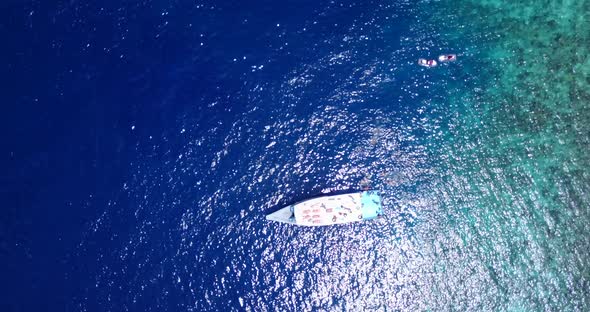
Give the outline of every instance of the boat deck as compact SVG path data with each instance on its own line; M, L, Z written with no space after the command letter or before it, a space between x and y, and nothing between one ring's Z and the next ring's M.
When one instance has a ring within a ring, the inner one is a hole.
M348 194L317 198L293 205L296 223L300 225L324 225L360 221L363 219L361 205L361 193Z

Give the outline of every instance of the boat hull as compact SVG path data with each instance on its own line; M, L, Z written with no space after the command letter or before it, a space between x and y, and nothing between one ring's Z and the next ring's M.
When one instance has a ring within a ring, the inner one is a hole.
M381 198L378 192L374 191L363 191L338 195L326 196L314 198L290 205L266 216L267 220L303 226L321 226L356 222L373 219L382 214L382 209Z

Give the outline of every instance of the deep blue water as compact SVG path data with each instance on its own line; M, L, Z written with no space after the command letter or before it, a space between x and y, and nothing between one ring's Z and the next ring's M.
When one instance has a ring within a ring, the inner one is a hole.
M589 182L585 169L587 142L584 81L573 81L567 89L572 111L552 110L540 99L525 100L510 92L522 79L526 95L540 92L537 83L571 83L566 79L537 79L534 73L522 73L510 61L524 57L506 57L500 46L514 53L530 50L519 40L543 41L534 35L509 37L522 22L504 23L512 10L503 13L493 2L397 1L163 1L125 2L38 1L14 0L0 4L2 119L2 176L0 182L3 212L0 217L1 311L297 311L540 310L585 310L588 288L586 223ZM265 221L264 215L285 205L321 194L357 190L367 183L382 192L386 216L376 221L316 229L292 227ZM459 53L460 61L429 70L415 66L419 57L433 57L449 51ZM584 19L567 19L563 32L586 25ZM553 25L524 9L532 25ZM549 120L545 137L537 120ZM549 147L566 145L549 153Z
M253 147L270 141L256 139L264 133L264 125L280 122L282 118L298 118L288 131L300 131L320 102L337 104L332 98L350 77L358 67L388 57L400 42L395 38L407 30L404 6L387 6L377 2L255 1L202 2L114 2L84 3L75 1L52 3L18 1L2 5L2 79L5 114L2 119L4 177L2 183L5 211L2 223L2 256L6 264L3 310L174 310L178 308L219 309L227 305L240 308L233 292L206 300L187 287L214 288L217 272L238 264L226 262L223 241L213 242L210 234L256 204L256 216L249 217L252 236L240 239L253 244L263 214L279 206L320 192L332 178L324 177L330 161L324 158L313 177L321 180L301 182L298 176L288 178L293 185L271 204L265 202L282 187L284 177L269 174L252 190L244 190L255 176L247 174L254 162L266 150ZM198 246L215 245L197 264L192 254L178 254L178 248L188 242ZM291 149L299 134L294 133L277 142L288 156L301 153ZM374 88L363 100L365 106L377 105L374 98L393 95ZM305 79L311 75L315 80L302 88L284 86L288 79ZM339 68L325 68L326 58L343 51ZM264 158L262 166L280 165L281 154ZM200 210L211 204L214 216L201 220ZM203 204L204 198L224 191L223 202L215 199ZM354 139L333 136L331 144L344 144ZM252 287L245 281L232 286L235 292ZM178 223L187 222L192 230L187 236ZM220 161L215 157L230 148L229 154ZM388 18L395 18L397 22L384 24ZM349 184L354 185L361 177L355 177ZM178 287L177 277L186 281ZM212 169L211 161L219 163Z

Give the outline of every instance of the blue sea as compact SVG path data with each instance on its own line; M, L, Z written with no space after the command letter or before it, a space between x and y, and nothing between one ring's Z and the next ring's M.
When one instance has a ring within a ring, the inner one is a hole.
M590 16L589 0L554 1L538 0L294 1L61 1L11 0L0 3L2 113L0 248L0 311L590 311ZM292 203L320 195L357 191L368 186L381 192L385 215L377 220L317 228L299 227L266 221L264 216ZM458 60L429 68L417 66L418 58L434 59L451 52Z

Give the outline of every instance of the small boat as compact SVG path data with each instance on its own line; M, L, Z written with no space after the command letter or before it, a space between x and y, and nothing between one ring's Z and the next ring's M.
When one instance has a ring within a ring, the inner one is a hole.
M455 61L457 57L456 56L455 54L447 54L443 55L440 55L438 58L439 61L442 62L450 62Z
M418 60L418 64L421 66L427 67L430 68L437 66L437 64L436 60L429 60L421 58Z
M305 226L319 226L348 223L374 219L382 214L382 208L381 197L377 191L371 190L367 191L319 197L292 204L266 216L266 219L289 224Z

